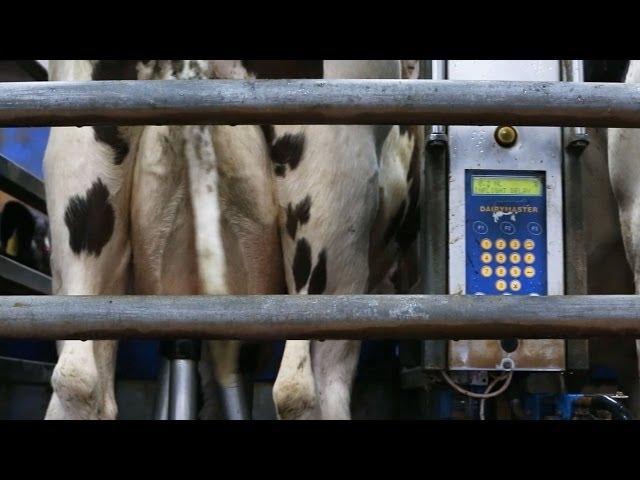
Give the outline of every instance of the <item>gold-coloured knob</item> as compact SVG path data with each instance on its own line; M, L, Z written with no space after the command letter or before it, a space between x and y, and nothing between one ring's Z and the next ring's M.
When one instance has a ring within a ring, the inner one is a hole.
M497 143L503 147L508 148L514 145L517 140L517 132L514 127L508 126L501 126L496 129L494 136Z

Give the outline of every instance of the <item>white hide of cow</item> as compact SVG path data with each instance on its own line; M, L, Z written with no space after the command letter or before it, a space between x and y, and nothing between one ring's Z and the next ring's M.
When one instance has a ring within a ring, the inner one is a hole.
M92 127L53 128L45 156L45 182L52 234L53 293L67 295L136 294L263 294L283 292L283 280L275 203L267 145L258 126L214 127L149 126L119 129L129 142L128 154L119 165L114 164L112 147L98 140ZM65 341L59 343L59 359L52 378L53 394L46 418L111 419L117 415L114 393L115 341ZM70 230L65 220L74 194L96 218L87 228L97 229L105 210L113 209L113 231L99 252L82 250L79 254L71 248ZM196 78L204 66L201 62L183 62L183 70L175 70L175 62L159 62L155 68L138 66L140 78L149 78L149 70L155 70L155 78ZM51 80L88 80L92 78L93 64L88 61L52 61ZM236 363L237 347L221 341L222 350L233 358L217 363L218 383L229 386L237 381ZM107 199L88 200L98 179L108 193ZM218 174L227 180L218 182Z
M365 293L384 280L398 255L397 244L386 241L389 221L407 216L408 175L413 151L422 141L420 136L402 134L397 126L276 126L271 139L257 126L152 126L103 129L88 127L53 128L45 156L45 181L52 240L53 293L67 295L144 294L172 295L195 294ZM349 418L350 391L359 351L359 341L289 341L274 390L274 398L280 418ZM116 341L60 341L58 362L52 378L53 394L46 416L52 419L114 419L118 415L114 392ZM247 78L247 74L239 61L146 61L135 64L135 79ZM324 61L325 78L400 78L401 61ZM214 375L223 388L238 388L238 342L209 342ZM50 80L78 81L95 79L112 65L89 61L51 61ZM406 77L417 73L414 61L402 64Z
M636 293L640 294L640 130L627 128L611 128L608 132L608 154L609 170L612 187L618 205L621 230L627 258L634 276ZM640 60L631 60L625 80L626 83L640 83ZM636 351L640 353L640 340L636 340Z
M623 239L628 260L633 271L637 289L640 284L640 133L639 129L619 128L609 128L608 151L609 170L613 190L618 205ZM626 83L640 83L640 61L631 60L626 78Z
M326 248L328 261L325 267L330 274L323 294L365 294L384 281L398 254L393 245L385 242L383 237L395 213L407 198L409 190L407 178L414 147L419 147L421 136L400 135L399 126L353 126L326 125L301 127L275 127L278 135L303 132L310 141L299 167L282 179L277 179L277 196L282 212L290 201L295 205L308 193L320 214L311 215L309 221L296 232L297 243L282 227L283 251L289 293L309 293L310 282L297 289L292 269L300 237L308 240L313 257ZM360 342L351 340L333 341L290 340L286 342L283 358L273 392L273 396L279 418L294 419L349 419L351 391L360 349ZM394 61L358 62L342 61L324 62L325 78L401 78L401 63ZM404 69L406 77L415 78L418 74L417 62L407 62Z

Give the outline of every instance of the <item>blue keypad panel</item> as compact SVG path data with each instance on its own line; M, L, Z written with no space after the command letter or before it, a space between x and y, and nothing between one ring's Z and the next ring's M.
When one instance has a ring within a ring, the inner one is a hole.
M465 170L466 225L466 293L481 295L547 295L546 181L545 172L513 170Z

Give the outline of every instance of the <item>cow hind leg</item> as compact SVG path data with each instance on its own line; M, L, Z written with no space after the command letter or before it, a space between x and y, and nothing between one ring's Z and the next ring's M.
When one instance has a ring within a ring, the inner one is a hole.
M117 415L117 407L114 392L115 358L118 343L114 341L63 341L61 346L59 359L53 374L51 382L54 391L46 415L46 419L115 419Z
M315 382L311 364L310 341L304 340L290 340L286 342L281 365L273 389L273 398L278 418L286 420L303 420L320 418L319 404L317 400Z
M289 162L278 183L282 214L281 232L288 288L291 294L361 294L366 292L369 273L368 257L370 233L377 207L377 168L376 147L371 127L312 126L304 129L277 132L275 144L297 140L302 146L303 154L298 162ZM359 349L359 342L338 341L312 342L299 340L287 342L277 381L274 385L274 400L280 418L287 419L319 418L324 419L349 419L350 395ZM283 173L280 165L276 163L277 173Z
M127 164L115 165L109 151L96 138L92 128L56 129L52 131L45 159L45 181L52 240L52 280L54 293L64 295L119 295L127 292L129 281L130 246L128 234L129 214L129 187L130 168ZM59 358L52 377L53 397L45 418L52 419L115 419L117 414L114 390L114 373L117 341L75 341L59 342Z
M378 188L381 150L391 127L358 125L346 126L315 125L306 127L284 126L274 128L271 149L281 214L281 234L288 291L292 294L362 294L367 292L370 279L369 251L370 239L378 208ZM359 356L360 342L342 340L338 341L288 341L274 388L274 402L281 418L349 419L352 386ZM324 61L324 78L400 78L400 61Z
M341 341L312 341L312 363L317 367L315 371L315 380L318 390L319 409L323 419L346 420L350 419L351 390L357 367L361 341L339 340Z
M111 149L100 141L91 127L52 130L44 161L47 202L52 235L52 281L54 294L67 295L119 295L127 292L129 279L130 247L128 235L130 162L115 164ZM52 377L53 395L46 415L46 419L115 419L117 415L114 390L114 373L117 342L111 341L74 341L59 342L59 358Z

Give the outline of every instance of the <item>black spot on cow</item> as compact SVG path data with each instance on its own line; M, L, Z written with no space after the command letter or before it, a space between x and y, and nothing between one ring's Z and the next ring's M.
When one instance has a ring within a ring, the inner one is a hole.
M307 357L302 357L297 366L297 370L303 370L304 366L305 366L307 361Z
M137 71L137 60L100 60L95 63L92 72L92 79L97 81L118 80L137 80L138 76Z
M304 225L309 221L310 217L311 199L308 194L296 207L296 214L300 225Z
M295 239L296 232L297 230L297 226L298 222L293 208L291 202L287 206L286 229L289 235L293 239Z
M311 294L323 294L326 288L327 278L327 269L326 265L327 259L326 251L324 248L320 253L318 257L318 261L312 272L309 284L308 293Z
M182 60L172 60L171 63L172 71L173 75L177 77L179 73L183 70L184 66L184 61Z
M271 147L271 153L272 161L277 165L288 165L291 170L294 170L298 165L301 159L303 153L305 142L304 134L300 133L296 134L287 133L275 140Z
M297 241L293 264L293 272L296 290L297 293L302 289L307 282L311 271L311 248L308 242L305 238L302 238Z
M406 135L404 134L411 136L413 133L411 126L407 125L399 125L400 135Z
M283 165L275 165L274 170L275 175L281 177L285 177L286 169L287 168Z
M286 225L287 231L292 239L295 239L298 225L303 225L308 222L310 217L311 199L308 194L306 197L293 208L291 203L288 204L287 209L287 220Z
M97 81L120 80L137 80L137 60L101 60L94 63L92 74L92 79ZM106 126L93 126L96 140L105 143L113 149L114 153L114 163L118 165L122 163L129 151L129 144L122 138L117 126L107 125Z
M265 137L266 142L269 146L271 148L273 141L275 137L275 130L273 125L259 125L262 130Z
M396 212L391 218L387 227L384 234L384 245L388 244L394 237L400 226L404 217L405 210L406 204L406 200L403 200Z
M115 211L109 200L109 191L99 178L87 191L84 196L76 195L71 198L65 212L64 220L69 232L69 242L71 250L78 255L83 251L98 256L113 234L115 219Z
M109 125L103 126L93 126L95 139L106 144L114 151L114 164L119 165L122 163L129 152L129 144L122 136L117 126Z

